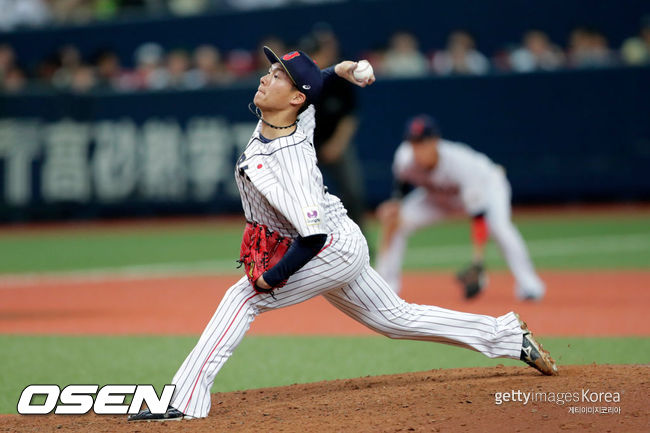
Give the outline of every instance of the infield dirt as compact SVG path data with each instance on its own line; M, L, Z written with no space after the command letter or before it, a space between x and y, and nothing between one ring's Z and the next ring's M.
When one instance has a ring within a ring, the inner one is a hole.
M485 432L492 431L515 432L647 432L650 421L647 400L650 390L650 367L635 365L562 366L559 377L544 377L528 367L504 367L437 370L415 373L323 382L218 394L212 395L212 408L208 419L142 423L127 422L125 416L30 416L8 415L0 416L0 432L183 432L415 432ZM538 402L510 401L496 404L496 394L513 392L536 393ZM549 396L562 393L576 393L578 401L560 404ZM607 392L621 397L619 402L605 401L605 397L593 397ZM600 413L571 413L573 408L596 411ZM583 389L587 394L587 401L583 401Z
M84 277L44 278L5 280L1 285L3 300L0 304L0 334L126 335L133 334L150 334L167 335L200 334L214 312L227 288L240 277L233 275L198 275L159 278L143 277L124 277L106 278ZM544 271L540 274L548 286L548 294L541 303L515 301L512 288L515 282L507 271L491 271L489 289L471 302L464 301L452 274L441 272L411 272L405 275L404 289L401 296L409 302L439 306L460 311L498 316L512 310L518 312L537 336L650 336L650 323L647 319L647 308L650 303L650 271L642 270L598 271ZM320 296L300 304L262 314L253 321L250 333L260 335L369 335L375 333L344 315ZM139 302L132 301L146 299L146 308Z
M211 432L492 432L650 432L650 413L647 399L650 394L650 365L560 365L560 376L547 378L527 367L504 367L437 370L389 376L380 376L215 394L210 415L207 419L161 423L127 423L125 416L36 416L0 415L0 432ZM21 280L3 287L4 300L0 308L0 333L19 334L193 334L201 332L225 290L238 277L213 275L172 278L143 278L94 281L56 280ZM449 308L494 315L513 309L521 313L537 335L650 335L650 323L647 319L649 271L543 272L543 277L549 285L549 294L543 302L535 304L513 301L512 278L505 272L492 272L490 290L472 303L462 302L452 276L440 273L410 273L403 297L411 302L436 304ZM250 331L257 334L295 334L297 328L309 334L365 334L367 330L338 312L320 297L297 306L260 315ZM496 394L515 391L549 396L564 393L578 393L580 401L562 404L550 401L496 403ZM620 401L581 401L583 389L590 393L619 393ZM147 310L131 306L127 299L148 299ZM182 304L171 302L180 292L186 301ZM571 413L572 407L582 410L600 413Z

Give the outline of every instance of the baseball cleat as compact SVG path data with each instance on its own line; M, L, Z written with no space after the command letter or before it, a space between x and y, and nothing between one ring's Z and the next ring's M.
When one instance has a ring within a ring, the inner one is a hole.
M143 410L136 414L130 415L128 417L128 421L179 421L185 419L193 419L193 417L184 414L178 410L170 406L169 406L166 412L162 414L154 414L148 409Z
M528 328L526 323L515 313L521 327L524 332L520 360L524 361L530 366L536 369L545 375L557 375L558 371L556 363L548 351L544 350L541 344L537 342Z

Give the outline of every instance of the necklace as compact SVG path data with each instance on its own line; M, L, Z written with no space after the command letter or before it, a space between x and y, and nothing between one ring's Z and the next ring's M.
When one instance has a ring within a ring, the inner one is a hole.
M292 127L296 125L298 121L298 119L297 119L291 124L287 126L277 126L270 123L264 119L263 120L262 114L260 108L256 106L252 102L248 104L248 108L251 113L264 123L269 126L276 129L287 129ZM252 108L255 107L254 109Z

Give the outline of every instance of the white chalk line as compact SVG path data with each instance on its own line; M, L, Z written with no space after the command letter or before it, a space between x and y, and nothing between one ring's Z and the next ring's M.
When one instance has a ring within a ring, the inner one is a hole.
M33 286L44 283L69 283L137 280L189 276L242 275L242 271L234 260L205 260L201 261L161 263L90 269L30 273L0 274L0 289ZM592 236L533 240L526 242L532 258L573 256L630 252L650 251L650 232L622 235ZM414 247L408 248L404 262L412 265L438 265L451 264L468 260L471 256L471 246L469 242L461 245ZM488 258L498 256L497 248L489 248Z
M131 281L136 280L190 276L206 276L243 274L242 270L238 269L235 260L210 260L206 261L180 262L126 266L110 268L99 268L93 269L14 274L0 274L0 290L4 288L15 288L23 286L32 286L44 283L71 283L117 281Z
M590 255L597 254L611 254L625 252L650 251L650 233L637 233L639 234L596 236L546 239L534 240L526 242L530 254L532 258ZM461 245L453 245L441 247L430 246L424 247L409 247L404 262L412 265L437 265L453 263L471 259L471 243ZM487 257L492 258L499 255L498 248L487 249Z

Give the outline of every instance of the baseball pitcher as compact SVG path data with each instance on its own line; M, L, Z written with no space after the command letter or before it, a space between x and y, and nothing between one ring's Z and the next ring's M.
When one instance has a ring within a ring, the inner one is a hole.
M556 375L557 369L550 355L542 349L516 314L511 312L499 317L461 313L437 307L406 304L370 266L367 244L358 226L352 221L338 198L328 193L324 186L313 145L314 113L313 103L318 97L324 80L343 78L361 86L373 83L374 75L361 82L353 77L357 62L345 61L322 71L304 52L296 51L279 56L265 46L264 51L271 65L267 74L263 76L253 100L255 113L260 121L234 170L247 222L239 257L246 274L227 291L196 345L179 368L172 381L176 387L169 409L163 414L155 414L146 409L130 417L130 421L173 420L207 417L211 406L210 391L216 375L242 340L253 319L263 312L292 305L320 295L345 314L388 337L442 342L479 351L487 356L521 359L546 375Z

